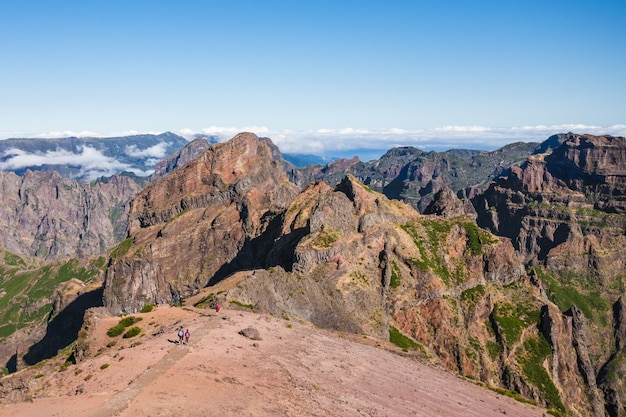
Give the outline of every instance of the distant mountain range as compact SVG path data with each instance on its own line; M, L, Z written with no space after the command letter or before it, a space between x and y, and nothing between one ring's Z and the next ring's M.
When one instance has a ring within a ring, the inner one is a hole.
M21 175L28 169L35 171L57 171L64 177L84 181L90 181L103 176L108 177L126 171L138 176L149 176L158 162L188 144L187 139L169 132L157 135L147 134L105 138L85 138L71 137L55 139L28 138L0 140L0 170L11 171Z

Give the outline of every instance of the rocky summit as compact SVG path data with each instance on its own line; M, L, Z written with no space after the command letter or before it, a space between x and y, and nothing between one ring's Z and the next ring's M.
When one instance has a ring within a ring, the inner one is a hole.
M378 340L379 347L390 342L407 359L428 363L505 394L539 405L555 416L622 416L626 393L621 382L626 364L622 350L626 336L624 297L626 226L624 161L626 145L624 138L570 134L555 135L539 146L510 145L519 151L507 167L503 153L455 152L430 156L408 147L393 150L370 168L387 172L383 185L375 175L365 178L347 171L364 167L358 160L339 161L320 170L334 179L294 184L301 173L285 162L272 140L244 132L223 143L194 142L159 165L158 173L129 203L125 238L108 250L106 260L57 265L59 272L82 271L83 279L69 280L50 297L56 306L47 331L61 328L58 311L71 310L76 317L95 303L73 293L96 287L102 274L101 300L105 308L91 308L72 325L75 343L55 339L16 351L13 361L20 370L36 359L65 355L70 362L85 363L106 350L93 351L94 330L113 315L148 311L156 304L170 310L205 315L216 302L228 309L269 315L284 321L287 327L303 322L363 341ZM471 190L448 181L423 183L419 213L413 200L401 201L389 197L406 197L421 169L445 166L458 174L486 160L498 159L498 166L467 175ZM6 283L26 279L28 271L17 255L8 252L2 265ZM24 382L20 398L25 398L28 384L18 377L3 385L8 399L15 385ZM122 342L124 349L135 349L140 343ZM100 341L98 345L115 350L115 344ZM146 342L160 334L155 328ZM185 309L173 309L165 305L183 305ZM487 187L485 178L496 178Z
M216 144L187 165L156 181L139 193L132 202L129 217L130 228L128 238L113 250L104 286L106 306L116 312L136 311L149 302L168 303L176 297L187 297L210 283L218 281L238 269L266 266L265 259L271 251L277 230L274 226L299 189L288 181L280 163L273 159L269 146L252 134L244 133L225 143Z

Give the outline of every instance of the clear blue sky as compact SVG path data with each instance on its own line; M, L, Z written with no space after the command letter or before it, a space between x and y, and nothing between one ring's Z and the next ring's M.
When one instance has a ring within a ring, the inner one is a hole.
M91 132L103 135L132 131L215 132L228 132L252 126L288 147L297 147L298 141L313 141L302 149L328 149L330 138L348 132L345 138L375 147L376 135L390 134L381 147L428 138L455 141L466 137L486 148L540 129L542 135L562 126L580 124L582 129L618 134L626 130L626 0L564 1L392 1L153 1L39 1L3 0L0 5L0 137L31 135L52 132Z

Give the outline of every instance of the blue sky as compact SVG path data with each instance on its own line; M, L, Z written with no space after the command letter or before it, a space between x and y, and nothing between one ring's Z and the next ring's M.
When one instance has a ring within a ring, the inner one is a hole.
M396 145L413 145L423 149L459 147L491 149L516 140L542 140L557 132L626 134L626 1L595 0L591 1L271 1L29 1L7 0L0 2L0 137L79 135L116 135L133 132L215 133L227 138L244 129L272 138L284 152L335 153L359 148L386 149Z

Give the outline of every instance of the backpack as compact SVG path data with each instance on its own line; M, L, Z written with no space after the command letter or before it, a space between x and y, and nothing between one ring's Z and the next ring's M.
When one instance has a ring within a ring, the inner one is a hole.
M190 335L189 331L186 331L184 336L188 339L190 336Z

